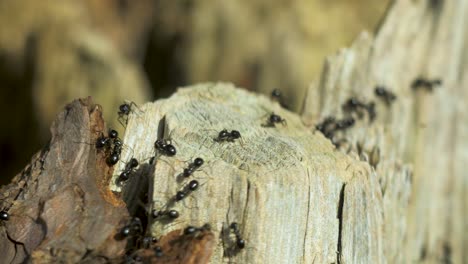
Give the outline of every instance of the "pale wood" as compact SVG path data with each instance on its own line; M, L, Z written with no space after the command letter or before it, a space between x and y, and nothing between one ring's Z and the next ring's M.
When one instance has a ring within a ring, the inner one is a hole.
M171 137L177 149L177 156L157 158L155 171L151 178L152 208L161 209L185 183L177 183L176 176L196 157L201 157L207 162L192 178L199 180L202 186L182 202L174 207L182 214L175 224L161 224L157 222L152 226L153 235L159 237L175 229L182 229L188 225L200 226L206 223L211 223L217 244L211 263L220 263L229 259L223 257L223 244L220 238L222 229L235 220L240 224L243 236L247 241L247 248L231 259L236 263L280 263L284 261L291 263L328 263L337 262L340 231L339 205L342 188L355 193L345 197L345 206L354 206L360 220L368 221L372 230L376 230L381 223L380 207L374 204L375 199L382 200L378 193L371 193L372 187L377 185L376 178L368 164L352 158L339 152L323 135L304 126L299 116L283 109L268 98L250 93L227 84L202 84L186 89L181 89L169 99L141 106L142 113L131 115L123 141L134 150L125 152L121 162L116 168L114 178L118 175L132 155L139 160L147 160L155 154L154 143L158 134L158 127L165 116L167 136ZM217 142L213 140L222 128L239 130L243 138L237 142ZM287 125L271 128L262 126L271 112L275 112L287 120ZM382 259L381 252L375 251L367 256L369 260L378 261ZM343 225L344 231L351 227L347 225L364 225L357 221ZM372 239L381 239L381 234L374 233ZM143 176L134 175L135 181ZM119 191L119 186L113 186L114 190ZM361 204L368 204L362 209Z
M375 85L385 85L397 95L398 99L390 109L379 103L377 120L374 124L361 126L346 133L346 138L351 141L350 153L358 152L358 144L363 151L357 154L366 161L377 149L381 156L374 175L379 184L371 186L374 193L382 193L383 197L373 201L382 217L377 226L368 225L361 217L351 213L357 211L356 204L348 204L346 199L343 220L348 228L343 229L344 250L343 261L354 263L364 261L369 249L380 252L380 263L467 263L468 179L463 169L468 160L467 121L467 46L468 36L466 28L468 9L467 1L395 1L374 40L368 33L361 34L349 49L344 49L334 56L329 57L320 80L310 86L303 113L304 122L312 124L324 116L341 114L340 103L353 95L367 100L377 100L373 94ZM442 79L444 84L432 93L422 91L414 92L410 87L412 81L419 76ZM369 234L377 234L378 240L374 240ZM369 207L364 213L373 214ZM345 197L349 197L347 187Z

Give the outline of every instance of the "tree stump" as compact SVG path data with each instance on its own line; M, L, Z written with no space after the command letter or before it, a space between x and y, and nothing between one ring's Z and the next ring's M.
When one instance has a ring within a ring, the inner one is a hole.
M100 111L88 100L76 101L67 107L54 123L51 142L11 184L2 188L2 209L10 213L10 220L2 222L2 252L8 262L17 263L27 260L39 262L124 262L126 251L133 260L140 257L143 262L166 263L394 263L465 263L467 258L467 179L463 167L467 160L467 84L466 45L468 38L464 24L468 9L464 1L401 1L394 2L375 38L363 32L352 46L327 59L321 79L310 85L301 115L287 111L269 98L237 89L228 84L202 84L180 90L170 98L135 107L129 117L120 162L110 168L106 163L109 152L95 150L96 138L107 131L100 116ZM353 127L337 134L336 147L314 127L329 115L338 120L352 116L356 119ZM119 233L131 220L131 216L140 216L147 235L158 237L160 241L142 250L137 236L119 240ZM341 107L352 96L366 103L374 102L377 115L373 122L365 113L363 119ZM374 94L376 85L384 87L396 94L396 100L388 105ZM125 183L118 179L132 157L137 158L140 164ZM230 142L216 140L221 129L239 130L241 137ZM441 85L432 88L411 88L419 76L429 80L441 79ZM198 156L206 162L189 177L181 177L181 173ZM157 138L163 144L173 144L178 152L173 157L154 149ZM180 216L173 220L151 216L153 210L164 211L178 210ZM230 226L233 221L239 224L238 238L246 240L245 248L237 249L236 236ZM287 121L268 127L268 118L274 112ZM192 191L187 185L192 180L198 180L198 188ZM173 198L181 190L186 197L179 202ZM188 224L197 228L185 230Z

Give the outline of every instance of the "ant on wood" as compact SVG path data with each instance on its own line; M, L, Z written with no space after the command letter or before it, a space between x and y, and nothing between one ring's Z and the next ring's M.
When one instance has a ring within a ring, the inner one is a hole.
M157 139L154 145L156 150L160 152L162 154L168 156L174 156L176 153L177 152L175 147L171 144L171 140L161 139Z
M198 157L196 158L195 158L193 162L189 163L189 164L183 171L180 175L185 178L187 178L189 177L198 169L204 164L204 160L202 158Z
M442 80L438 79L430 80L420 77L419 77L413 81L411 85L411 88L415 90L420 89L424 89L432 92L435 86L439 86L442 85Z
M267 120L265 124L262 124L262 126L267 127L275 127L277 123L278 124L281 123L284 127L287 124L285 119L284 119L280 116L274 113L271 113Z
M139 109L137 105L133 102L125 102L119 106L118 116L118 120L123 127L124 127L127 125L130 112L134 111L134 108ZM140 110L139 110L140 112L142 111Z
M166 217L172 220L176 219L180 216L178 211L171 209L173 210L159 210L153 209L151 213L152 217L155 219L160 219L164 217Z
M352 117L346 118L339 120L337 120L333 117L327 117L320 123L316 125L316 129L320 131L326 138L330 139L335 146L338 147L343 140L335 140L335 133L338 131L342 130L346 130L352 127L355 123L355 119Z
M396 99L396 95L392 92L386 89L385 87L381 86L377 86L375 89L375 95L383 100L387 106L390 106Z
M139 164L137 159L133 158L126 164L126 165L124 170L121 173L118 178L118 183L122 183L127 181L129 179L130 175Z
M96 141L95 145L97 149L103 149L107 152L111 152L110 153L106 160L106 161L110 167L116 164L120 158L123 146L123 142L121 140L118 136L118 132L116 130L110 129L108 133L108 137L104 136L101 132L101 135Z
M134 217L129 224L125 226L121 229L119 233L121 237L125 238L130 236L139 235L143 232L143 227L141 221L138 217Z
M225 141L230 142L234 142L234 140L241 138L241 135L239 131L235 130L232 130L230 133L228 130L224 129L218 133L218 137L214 139L217 142L223 142Z
M195 235L204 231L210 231L211 229L211 228L210 224L207 223L200 227L191 226L187 226L184 230L184 235L191 235L191 236Z
M232 222L230 226L230 228L234 234L236 238L236 245L239 250L243 249L245 246L245 241L242 237L240 233L239 227L237 223L236 222Z
M375 103L371 102L367 104L361 101L356 98L352 97L353 98L348 99L342 106L343 111L350 113L355 112L360 120L364 115L363 111L367 112L369 117L369 121L372 123L375 119L376 118Z
M174 198L176 202L177 201L180 201L186 198L189 194L198 189L199 185L199 182L196 180L192 180L180 191L177 192Z

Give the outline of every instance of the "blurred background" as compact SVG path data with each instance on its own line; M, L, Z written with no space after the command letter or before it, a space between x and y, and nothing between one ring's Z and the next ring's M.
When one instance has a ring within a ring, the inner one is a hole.
M325 57L348 45L362 30L375 31L389 4L390 0L238 0L170 0L0 0L0 109L3 114L0 132L0 184L4 184L23 169L30 159L49 139L49 128L55 117L66 104L77 98L92 96L95 102L102 105L109 127L117 127L122 130L116 119L118 106L126 99L139 104L168 96L181 86L208 81L221 81L232 82L238 86L268 94L275 88L281 89L292 111L300 110L306 87L318 77Z

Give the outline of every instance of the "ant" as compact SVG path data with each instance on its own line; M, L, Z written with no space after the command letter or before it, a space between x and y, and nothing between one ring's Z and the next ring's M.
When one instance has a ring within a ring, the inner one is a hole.
M411 88L415 90L421 88L421 89L425 89L429 91L433 91L434 86L438 86L442 85L442 80L438 79L430 80L420 77L416 79L415 79L411 85Z
M337 147L340 145L343 140L335 140L335 134L337 131L344 130L351 128L355 123L355 119L352 117L347 118L339 120L337 120L333 117L326 117L325 120L320 123L316 125L316 129L323 133L325 137L331 140L333 144Z
M196 170L200 168L204 163L204 161L202 158L198 157L196 158L195 158L193 162L189 164L187 168L184 169L181 175L186 178L190 177L195 171Z
M236 238L236 245L239 250L243 249L245 246L245 241L242 237L240 233L239 227L237 223L236 222L232 222L230 226L230 228L233 232Z
M360 120L364 115L362 111L367 111L369 116L369 121L372 122L375 120L376 114L375 107L375 103L373 102L367 104L361 101L356 98L353 97L349 99L342 105L343 112L344 111L349 113L356 112Z
M215 141L220 142L226 141L229 142L234 142L234 140L241 138L241 135L239 131L235 130L232 130L230 133L228 130L224 129L219 132L218 137L214 139Z
M105 137L101 131L101 136L96 140L96 144L95 145L97 149L101 149L105 147L106 149L110 149L114 140L118 139L118 133L116 130L110 129L108 133L108 137Z
M138 217L134 217L129 224L123 227L120 231L120 235L123 237L128 237L137 234L141 234L143 231L143 227L141 221Z
M348 117L350 118L347 118L336 121L335 126L335 131L340 130L345 130L351 127L355 124L355 119L352 117Z
M174 156L176 153L176 148L172 145L170 140L161 139L157 139L154 144L156 150L157 150L164 155L169 156Z
M167 217L171 219L177 219L179 216L179 212L175 210L164 211L162 210L159 211L154 209L151 213L152 217L156 219L163 217Z
M119 107L118 116L118 121L119 121L121 125L125 127L127 125L128 121L128 117L131 111L133 111L133 107L137 108L138 110L138 106L133 102L129 102L131 103L124 102L126 103L120 105ZM125 122L125 125L124 124L123 122Z
M123 143L119 137L118 136L118 132L115 130L111 129L108 133L108 137L105 137L105 136L101 134L101 135L96 141L95 145L97 149L105 149L106 152L110 151L110 155L108 157L106 161L110 167L116 164L120 158L120 155L122 151Z
M114 148L111 151L110 155L107 159L107 162L109 166L113 166L114 165L119 161L120 157L122 151L123 143L120 139L121 138L115 138L113 144L114 144Z
M126 165L125 169L122 171L118 179L118 181L119 183L124 182L128 180L130 175L133 171L133 169L137 167L139 164L137 160L138 159L132 158Z
M199 232L208 231L212 230L210 224L207 223L202 226L203 227L187 226L184 230L184 235L194 235Z
M280 116L274 113L271 113L266 123L261 126L268 127L276 127L274 126L278 123L281 123L284 127L286 124L286 120L284 119Z
M331 133L334 129L336 120L335 117L327 117L320 123L316 125L316 129L323 133L328 139L331 135Z
M180 201L187 197L190 193L198 189L199 185L199 182L196 180L192 180L180 191L177 192L175 198L176 201Z
M390 106L396 98L396 95L392 92L386 89L385 87L381 86L377 86L375 89L375 95L383 100L387 106Z
M154 244L155 244L159 242L159 241L156 237L150 236L145 236L142 240L142 247L146 249L149 249L153 243Z

